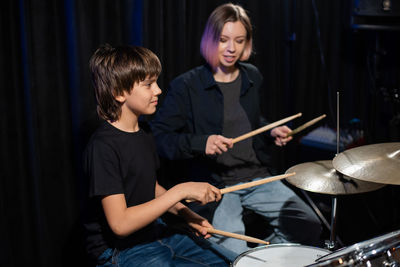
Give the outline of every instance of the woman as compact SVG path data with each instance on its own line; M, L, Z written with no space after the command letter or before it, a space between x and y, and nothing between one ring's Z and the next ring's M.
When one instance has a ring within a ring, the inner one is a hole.
M270 176L272 172L270 156L268 149L269 145L274 143L279 146L283 146L292 139L286 136L291 130L286 126L276 127L266 134L261 134L234 144L231 139L267 124L260 116L259 101L259 92L261 88L263 77L255 66L244 62L252 55L252 27L249 17L241 6L229 3L217 7L210 15L201 40L201 54L208 63L182 74L171 82L164 103L152 123L152 129L156 139L158 152L163 157L181 164L174 171L180 182L189 180L210 182L218 186L228 186ZM263 216L270 223L272 234L266 239L273 243L294 242L314 245L318 242L321 229L319 220L308 206L291 190L279 181L260 186L225 194L212 219L213 226L217 229L243 234L245 230L242 218L243 208L249 209ZM249 249L245 241L213 237L217 242L239 254ZM306 233L313 233L309 237Z

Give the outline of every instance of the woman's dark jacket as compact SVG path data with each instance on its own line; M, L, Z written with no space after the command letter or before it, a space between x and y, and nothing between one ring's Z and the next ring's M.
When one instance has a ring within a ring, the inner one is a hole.
M151 124L152 130L155 137L158 151L161 157L173 161L168 164L169 170L173 172L173 177L168 174L168 179L173 179L175 183L189 181L206 181L218 186L223 186L218 173L218 166L214 157L206 156L205 149L208 136L214 134L222 134L223 120L223 96L213 77L212 71L208 65L204 65L195 68L175 78L170 84L165 98L162 105ZM262 119L260 112L260 91L263 79L261 74L256 67L249 63L237 63L240 70L242 79L240 102L247 115L253 130L266 125L266 121ZM271 169L271 160L268 151L272 139L269 134L263 133L253 137L253 147L260 162Z

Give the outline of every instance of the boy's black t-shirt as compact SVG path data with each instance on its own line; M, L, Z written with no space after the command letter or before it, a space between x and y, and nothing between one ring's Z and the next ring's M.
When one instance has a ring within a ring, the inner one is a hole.
M159 166L159 159L155 149L155 144L152 136L142 124L138 132L130 133L119 130L105 121L96 131L91 138L84 153L84 169L85 173L89 179L89 200L87 217L85 225L85 229L87 234L86 243L87 250L91 258L96 259L103 253L106 248L117 248L122 249L133 246L139 243L150 242L156 239L158 234L158 228L154 222L125 238L118 238L113 234L106 221L101 204L102 197L114 194L124 194L126 199L127 207L133 206L147 202L155 198L156 171Z

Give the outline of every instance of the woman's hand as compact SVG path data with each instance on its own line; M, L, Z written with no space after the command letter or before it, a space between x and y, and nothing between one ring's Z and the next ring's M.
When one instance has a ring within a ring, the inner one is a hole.
M291 130L289 127L285 126L278 126L280 127L273 128L271 131L271 136L275 138L275 144L278 146L285 146L291 139L292 141L292 136L288 137L287 138L287 134L291 132Z
M219 135L210 135L207 140L206 147L205 151L206 155L211 155L222 154L222 153L227 151L228 149L233 147L232 139L231 138L227 138L223 136Z

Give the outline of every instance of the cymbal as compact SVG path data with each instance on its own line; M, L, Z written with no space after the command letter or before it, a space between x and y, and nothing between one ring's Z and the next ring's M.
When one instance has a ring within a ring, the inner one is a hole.
M395 143L385 143L362 146L350 149L338 154L333 160L333 165L335 169L344 174L357 179L365 181L396 185L400 185L400 142Z
M297 173L293 176L286 178L287 181L293 185L299 188L307 191L325 194L336 195L354 194L367 192L375 190L385 186L385 184L374 183L357 180L339 173L334 169L330 160L319 161L303 163L294 166L288 169L286 173L294 172Z

